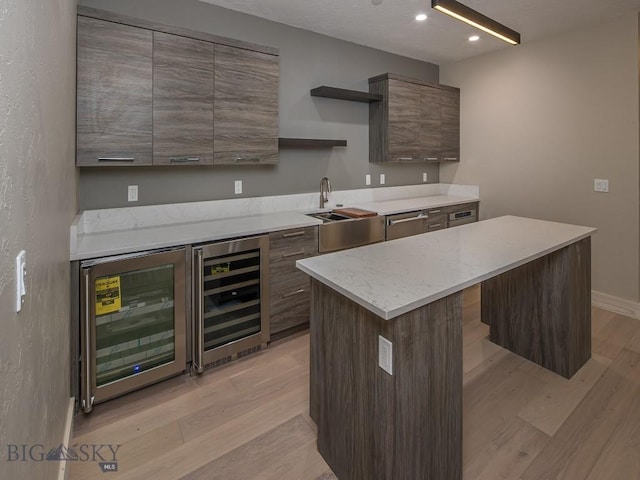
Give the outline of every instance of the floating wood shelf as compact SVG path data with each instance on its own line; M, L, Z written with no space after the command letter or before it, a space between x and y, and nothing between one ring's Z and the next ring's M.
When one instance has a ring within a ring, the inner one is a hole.
M288 138L279 137L279 147L284 148L322 148L343 147L347 146L347 140L323 139Z
M325 86L321 86L311 90L310 92L311 96L323 97L351 101L367 103L377 102L382 100L383 96L379 94L358 91Z

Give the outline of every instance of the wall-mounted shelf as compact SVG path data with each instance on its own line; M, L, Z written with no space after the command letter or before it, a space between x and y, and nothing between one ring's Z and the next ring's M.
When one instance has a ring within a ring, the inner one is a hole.
M279 137L279 148L322 148L345 147L347 146L347 140L325 139L316 139L294 138L287 138Z
M321 86L311 90L310 92L311 96L322 97L367 103L378 102L382 100L383 96L380 94L371 93L325 86Z

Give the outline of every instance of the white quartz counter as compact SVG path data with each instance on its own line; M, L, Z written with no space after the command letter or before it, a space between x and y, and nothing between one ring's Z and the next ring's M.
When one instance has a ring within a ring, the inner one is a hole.
M298 268L381 317L388 320L495 276L587 237L596 232L593 228L511 216L504 216L454 228L442 230L297 261Z
M266 197L256 197L178 204L131 207L84 211L77 216L70 228L70 260L74 261L219 240L266 233L279 230L317 225L323 222L302 213L318 210L318 193L309 193ZM449 205L478 199L479 190L477 186L444 184L417 185L338 191L330 193L329 209L341 204L347 207L366 204L374 211L384 212L391 208L403 211Z
M380 215L388 215L434 208L479 201L479 196L445 195L435 195L422 197L392 200L388 201L362 202L357 202L352 206L363 209L374 211Z
M78 239L75 252L71 252L71 260L79 260L183 245L227 239L235 237L254 235L285 229L306 227L321 224L320 220L295 212L281 212L277 213L186 223L181 223L126 230L121 230L81 235Z

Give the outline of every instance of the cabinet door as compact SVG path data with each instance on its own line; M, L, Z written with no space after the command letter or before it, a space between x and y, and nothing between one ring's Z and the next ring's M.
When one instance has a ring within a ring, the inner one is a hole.
M389 97L388 110L388 156L387 161L415 161L422 160L420 135L421 123L421 93L419 85L390 79L388 93Z
M214 164L266 164L278 162L278 101L279 65L277 56L227 46L215 45L214 126Z
M428 86L421 86L420 124L422 160L436 162L441 160L442 146L441 104L441 89Z
M76 164L80 166L103 165L151 165L152 158L152 31L80 16L78 20L77 79L77 149Z
M441 120L442 142L442 160L447 161L459 161L460 149L460 95L458 91L441 90Z
M186 164L213 164L213 116L214 44L207 42L154 31L153 36L153 163L177 165Z

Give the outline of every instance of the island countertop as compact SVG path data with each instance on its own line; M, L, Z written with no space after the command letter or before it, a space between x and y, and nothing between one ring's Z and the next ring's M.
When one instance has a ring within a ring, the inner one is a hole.
M388 320L440 299L543 256L589 236L595 232L594 228L512 216L504 216L457 227L296 261L298 268L384 319Z

